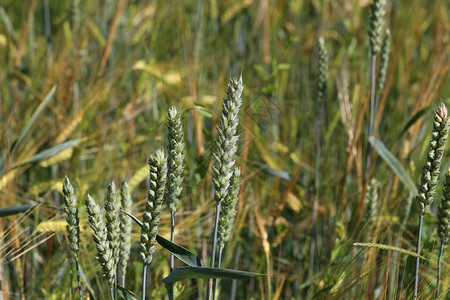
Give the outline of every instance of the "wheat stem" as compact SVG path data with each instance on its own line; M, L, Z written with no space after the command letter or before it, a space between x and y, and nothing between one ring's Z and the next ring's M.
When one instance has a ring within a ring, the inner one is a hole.
M66 229L68 234L69 246L73 257L75 261L75 266L77 274L77 280L79 292L80 299L83 299L83 292L81 287L80 272L78 253L79 253L80 232L78 211L77 204L77 200L74 194L74 189L66 175L63 185L64 203L65 204L64 208L67 215L66 218L67 224Z
M417 245L416 252L418 256L416 257L415 276L414 298L415 299L417 299L418 292L419 276L420 257L421 247L421 235L423 220L423 214L420 214L419 219L418 232Z
M167 118L168 138L168 146L167 144L168 156L167 163L168 167L167 176L167 186L164 198L171 213L171 228L170 239L172 243L174 241L175 213L179 203L182 190L183 177L182 176L184 165L184 157L183 153L184 147L184 143L183 138L184 136L181 123L181 117L180 113L173 105L169 110ZM170 271L173 271L174 267L174 258L173 254L170 254ZM173 299L173 284L168 285L169 294L169 298Z
M238 115L242 101L242 93L243 89L242 76L238 80L231 78L228 85L227 98L223 101L222 108L221 119L217 129L218 133L215 142L217 147L214 154L215 163L213 167L214 198L216 202L216 212L214 225L213 240L211 255L211 267L215 267L215 261L217 242L217 235L221 203L228 195L229 181L232 175L232 168L235 163L233 156L236 152L237 148L237 143L239 136L235 134L239 120ZM210 295L211 284L207 283L206 299L209 299Z
M441 104L436 110L434 116L433 129L428 151L426 162L422 170L422 174L418 191L417 200L421 210L419 220L417 247L417 254L420 256L421 236L423 217L428 211L431 204L433 202L435 193L439 178L441 162L444 153L448 132L448 112L445 105ZM416 260L415 280L414 295L414 299L417 299L419 276L419 269L420 259L419 256Z
M158 233L163 201L167 175L167 161L163 150L159 149L149 158L148 162L150 169L150 187L148 193L148 197L146 205L146 210L144 214L141 230L140 245L140 254L144 261L142 287L142 299L145 299L146 267L151 263L155 249L156 239Z
M85 199L85 203L87 208L89 222L91 227L93 231L93 239L96 245L97 250L98 254L97 259L102 267L104 278L105 276L108 281L109 286L112 290L112 295L114 295L114 280L115 270L114 257L108 241L107 234L105 229L105 225L103 219L103 213L100 207L91 196L87 194Z

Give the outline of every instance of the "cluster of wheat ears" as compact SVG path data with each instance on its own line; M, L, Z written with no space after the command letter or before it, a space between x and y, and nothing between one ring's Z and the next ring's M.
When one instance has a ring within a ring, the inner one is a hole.
M216 201L216 210L211 259L211 270L202 262L197 266L201 270L189 270L195 273L210 272L207 278L214 278L213 282L207 285L206 296L216 298L217 278L234 278L239 276L261 276L261 274L220 269L223 249L230 236L233 226L240 187L240 168L235 165L234 155L237 150L238 136L236 132L239 120L238 115L242 100L243 83L242 78L230 80L226 98L223 103L220 122L217 127L216 150L214 154L215 163L213 169L214 200ZM164 201L171 214L171 231L170 242L165 239L165 248L171 252L170 263L171 274L167 279L173 276L183 268L174 269L174 256L181 247L174 243L175 214L179 205L182 190L184 162L184 137L180 113L175 107L171 107L167 116L168 139L166 151L159 149L147 159L150 170L148 197L142 222L137 221L141 227L140 254L143 260L142 285L142 299L145 299L147 266L150 265L158 238L164 239L157 234ZM111 182L107 188L107 193L103 210L91 195L87 194L84 198L97 251L97 258L102 268L103 274L109 285L112 299L116 298L118 284L123 287L125 283L126 268L130 253L131 214L131 198L127 182L122 183L120 189L120 204L116 194L115 182ZM66 176L63 186L66 214L68 239L78 276L79 294L83 297L79 272L79 253L80 233L77 201L74 195L74 188ZM170 300L173 298L173 282L166 280ZM186 248L181 250L187 252Z
M146 268L151 264L156 242L170 252L170 275L164 279L168 289L169 299L173 299L173 283L178 280L188 278L207 278L212 281L206 286L206 299L216 299L218 278L242 279L265 275L254 273L220 269L223 249L232 231L241 180L239 167L235 165L234 155L237 149L238 136L236 132L239 120L238 115L242 100L243 83L242 78L229 80L227 96L223 103L215 144L213 175L214 197L216 208L210 263L208 268L199 258L196 265L191 264L179 253L184 250L184 255L195 257L192 253L176 244L174 235L175 217L183 187L184 153L184 137L180 112L174 107L170 108L167 119L168 138L166 150L158 149L147 159L150 170L148 198L142 221L136 220L141 227L140 245L139 250L143 261L142 282L142 300L146 297ZM108 186L103 210L88 193L85 200L94 241L97 249L97 258L110 289L112 298L116 299L118 287L124 286L131 241L131 197L126 181L120 185L120 202L117 198L116 185L112 181ZM417 298L418 290L422 224L424 215L428 212L434 198L440 175L440 169L449 127L448 107L442 104L435 110L432 135L416 198L420 206L419 223L416 254L416 267L414 297ZM374 0L371 6L370 29L369 34L371 50L371 91L368 127L368 136L376 136L375 114L378 110L378 102L384 86L389 58L390 36L389 29L384 29L385 0ZM74 189L66 176L63 187L67 217L67 229L69 245L77 273L80 299L84 296L79 273L79 252L80 234L77 201L74 195ZM439 294L440 268L443 249L449 238L450 222L450 168L446 173L443 187L444 191L438 214L438 232L440 243L437 277L437 298ZM318 42L318 71L316 93L317 106L316 133L320 137L322 105L326 104L326 85L328 77L328 66L327 51L324 40L320 38ZM372 147L367 148L366 179L368 183L365 202L365 220L370 224L376 216L379 184L375 178L371 178L373 155ZM171 229L170 242L157 235L164 201L171 214ZM317 194L319 186L319 171L321 143L318 138L315 181ZM188 265L174 269L174 255ZM315 224L318 194L313 204L313 229ZM314 242L311 243L310 265L314 265ZM367 247L384 247L380 245L367 243ZM379 54L380 60L376 74L377 58ZM399 251L393 247L384 248Z

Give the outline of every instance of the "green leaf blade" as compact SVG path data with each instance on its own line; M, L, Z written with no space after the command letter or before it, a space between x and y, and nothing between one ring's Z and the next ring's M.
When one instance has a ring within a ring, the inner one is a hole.
M141 299L141 298L129 290L124 287L120 285L117 285L118 292L121 298L121 299L132 300L137 300Z
M11 152L17 148L21 143L23 140L25 136L36 121L39 116L42 112L47 106L52 99L54 94L56 90L56 85L54 85L45 98L40 104L35 111L28 122L18 138L14 144Z
M36 205L19 205L15 206L12 206L8 207L0 208L0 217L5 217L9 216L14 215L25 212L29 209L35 206Z
M180 267L171 272L168 277L164 278L163 281L166 284L172 284L185 279L207 279L211 278L230 279L234 279L241 280L262 277L270 275L257 273L236 270L226 269L221 268L201 267L195 267L189 266L187 267Z
M50 148L36 154L31 157L25 161L20 163L13 167L16 168L22 166L26 164L38 162L52 157L55 156L63 151L76 146L77 145L81 142L81 139L74 139L76 140L72 140L62 143Z
M402 183L406 186L410 193L417 195L417 186L408 175L406 171L397 158L385 147L384 143L371 136L368 140L377 152L388 165L391 169L399 178Z
M189 266L196 267L205 267L206 265L198 256L191 252L187 249L177 244L170 241L159 235L157 235L156 240L160 245L171 253L181 261ZM130 213L124 210L121 211L130 217L130 218L140 226L142 226L142 222Z

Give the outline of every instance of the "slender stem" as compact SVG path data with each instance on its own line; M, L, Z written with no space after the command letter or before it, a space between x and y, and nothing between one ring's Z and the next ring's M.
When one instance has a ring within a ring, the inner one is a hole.
M368 134L369 136L373 134L374 128L374 121L375 101L375 92L376 88L375 84L376 78L376 55L374 54L372 55L371 74L371 86L370 107L370 112L369 127Z
M374 121L375 105L376 75L376 55L374 54L372 55L371 72L371 87L370 106L369 117L368 136L369 138L372 134L373 136L374 128ZM371 147L369 143L369 147L367 152L366 161L366 180L368 180L369 172L371 165L371 158L370 160L371 152Z
M218 282L218 278L214 278L213 283L213 290L212 299L215 300L217 287ZM219 249L218 262L218 266L216 267L220 268L221 266L222 257L223 247Z
M417 298L418 292L419 276L419 273L420 257L416 257L415 279L414 296L414 300L418 299ZM417 254L420 255L421 247L421 234L423 219L423 215L421 212L419 219L418 233L417 246Z
M80 272L80 268L78 260L78 258L79 257L75 256L75 263L77 275L78 287L79 291L79 295L80 299L83 299L83 292L81 287Z
M315 192L312 211L311 232L310 256L309 263L309 275L312 276L314 272L314 261L316 241L316 230L317 210L319 194L319 187L320 183L319 176L320 166L321 144L320 137L321 133L320 108L317 113L315 122L316 140L316 147L315 170L315 176L314 180L315 184Z
M173 212L171 212L171 230L170 241L173 242L174 242L174 236L175 218L175 213ZM174 267L174 256L171 252L170 257L170 271L173 271Z
M116 299L117 291L117 280L118 276L117 275L117 271L114 275L114 283L113 298L114 300Z
M237 248L235 254L234 259L235 257L234 264L234 269L238 269L239 261L241 253L241 247L239 247L239 243L236 247ZM237 284L237 280L233 278L231 290L231 295L230 300L235 300L236 298Z
M215 259L216 253L217 237L218 225L220 213L221 202L219 200L216 205L216 213L215 220L213 237L213 241L211 257L211 265L209 266L214 267L215 265ZM210 300L210 291L211 289L210 280L207 285L206 298L206 300Z
M143 265L142 280L142 293L141 300L145 300L146 283L146 277L147 265L145 264Z
M121 284L124 288L125 286L125 274L121 274Z
M437 284L436 299L438 299L440 291L440 286L441 268L441 260L444 248L444 243L441 243L440 246L439 254L438 259L437 279Z
M374 118L373 122L374 120L374 129L376 124L377 124L376 119L378 112L380 99L381 97L381 91L379 91L376 96L375 105L374 113L375 112Z
M175 212L172 211L171 214L171 228L170 241L173 242L174 242L174 236L175 218ZM174 269L174 258L173 254L170 254L170 271L171 273ZM170 284L168 287L169 299L173 299L173 284Z

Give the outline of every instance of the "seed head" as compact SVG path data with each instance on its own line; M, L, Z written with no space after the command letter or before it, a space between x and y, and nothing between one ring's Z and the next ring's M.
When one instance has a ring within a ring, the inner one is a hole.
M387 71L388 67L389 58L390 46L391 34L389 29L386 29L381 49L381 58L379 68L379 72L377 78L377 83L378 93L381 93L384 88L385 84Z
M324 40L323 38L319 38L318 43L318 53L319 57L318 64L319 67L317 79L317 85L316 92L317 102L320 103L322 102L326 93L328 74L328 55Z
M115 183L112 181L107 188L107 195L105 203L105 212L106 220L107 236L111 250L112 250L114 259L115 266L117 266L119 257L119 231L118 233L119 227L119 206L116 195L116 190Z
M440 173L441 160L444 153L448 132L448 117L446 105L442 104L435 111L433 126L432 136L431 138L426 162L422 170L422 174L418 191L418 195L417 198L422 214L424 214L428 211L430 206L433 201Z
M240 188L241 179L240 177L241 171L239 167L237 167L233 170L233 174L230 181L229 191L227 197L222 201L221 206L221 215L219 220L218 235L218 245L219 249L223 249L225 244L229 239L235 218L236 212L236 205L238 200L238 196Z
M119 266L121 270L122 275L126 274L126 269L130 254L131 240L131 234L132 226L131 219L123 213L119 214L120 227L119 240L120 240L119 247ZM120 190L121 198L121 205L122 209L128 212L131 212L132 202L128 185L125 181L121 186L121 192Z
M74 189L69 180L68 177L65 177L63 185L64 203L64 207L66 214L66 218L67 224L66 228L68 236L69 244L73 257L76 259L78 258L79 247L80 235L79 221L77 204L77 200L74 194Z
M167 159L162 149L156 151L154 155L149 158L148 162L150 169L150 187L148 193L148 199L146 205L146 210L143 217L143 222L141 230L140 249L141 256L144 261L144 265L149 265L152 259L152 256L154 252L154 246L156 242L156 238L158 231L163 200L164 200L164 192L166 183L167 169Z
M114 287L114 276L116 272L115 266L115 262L112 249L110 247L103 219L103 213L100 207L90 195L88 194L85 199L85 203L87 208L88 215L89 215L88 219L91 227L93 231L93 239L96 245L98 255L97 258L102 268L103 274L108 281L110 287Z
M167 162L168 166L167 181L165 200L172 214L176 212L182 190L183 177L182 176L184 165L184 153L183 155L184 143L183 138L184 136L181 121L181 117L179 111L173 105L169 110L167 119L168 135L169 142L167 146L168 154L168 158Z
M450 233L450 168L448 168L446 173L443 190L443 197L441 201L441 204L438 211L438 235L442 244L447 244L449 239Z
M227 98L223 101L221 117L220 123L217 127L216 147L216 151L214 154L215 163L213 167L213 182L215 191L214 196L215 201L219 203L227 197L229 184L232 173L232 168L235 163L233 156L237 150L238 135L236 135L236 131L239 120L238 115L242 101L242 94L243 88L242 77L237 80L232 78L228 85Z
M369 21L370 27L369 34L371 49L372 54L375 55L380 51L382 42L382 32L385 20L384 21L385 12L385 8L386 0L373 0L370 6L370 10L371 12Z

